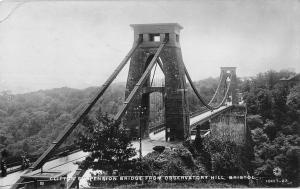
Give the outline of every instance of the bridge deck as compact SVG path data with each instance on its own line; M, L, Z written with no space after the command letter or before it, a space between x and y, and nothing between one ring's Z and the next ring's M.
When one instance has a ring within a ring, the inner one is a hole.
M208 111L196 116L190 118L190 128L191 126L190 130L191 130L198 124L202 124L212 118L228 110L228 109L232 108L232 105L229 105L225 106L221 106L219 109L211 111Z

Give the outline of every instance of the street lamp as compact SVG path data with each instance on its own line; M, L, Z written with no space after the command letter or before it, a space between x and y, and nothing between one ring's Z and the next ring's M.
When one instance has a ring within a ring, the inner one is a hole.
M142 128L141 119L140 120L139 128L139 132L140 138L139 136L140 150L139 148L140 154L140 162L142 159ZM143 120L143 110L141 106L138 107L138 108L140 112L140 115Z

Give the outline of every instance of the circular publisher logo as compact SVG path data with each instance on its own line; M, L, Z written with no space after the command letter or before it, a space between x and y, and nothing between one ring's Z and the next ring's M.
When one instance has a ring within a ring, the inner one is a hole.
M281 168L277 167L276 166L273 170L273 174L276 176L281 176L282 171Z

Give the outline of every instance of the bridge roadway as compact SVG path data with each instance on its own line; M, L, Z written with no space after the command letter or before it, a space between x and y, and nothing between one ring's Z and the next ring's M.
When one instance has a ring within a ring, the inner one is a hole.
M83 151L79 151L64 157L49 161L43 166L43 170L69 170L68 178L74 174L78 167L78 165L76 162L82 161L89 154ZM149 138L142 140L142 154L143 156L151 152L154 146L162 145L168 147L178 144L180 142L165 142L165 130L162 131L155 134L150 132ZM212 111L208 111L196 116L190 118L190 122L191 130L195 128L196 125L201 124L218 115L222 113L233 106L229 105L227 106L223 106L216 110ZM0 177L0 189L9 189L13 183L15 183L18 179L25 171L20 171L9 174L5 177ZM87 170L80 182L80 186L84 187L87 186L87 179L90 175L91 170ZM135 147L137 152L137 157L139 154L139 141L133 141L133 147Z
M205 112L196 116L190 118L190 130L194 129L197 126L195 125L200 125L204 123L214 117L217 116L230 109L233 107L232 105L228 103L227 105L223 106L222 106L218 109L210 111Z

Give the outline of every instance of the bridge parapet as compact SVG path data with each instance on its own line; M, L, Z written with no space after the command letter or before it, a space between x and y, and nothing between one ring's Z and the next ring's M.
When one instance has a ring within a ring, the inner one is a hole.
M190 130L192 130L198 125L200 125L221 114L232 109L234 107L231 105L229 106L223 106L217 110L212 111L208 111L204 113L199 115L200 116L196 116L192 118L191 117L190 126Z

